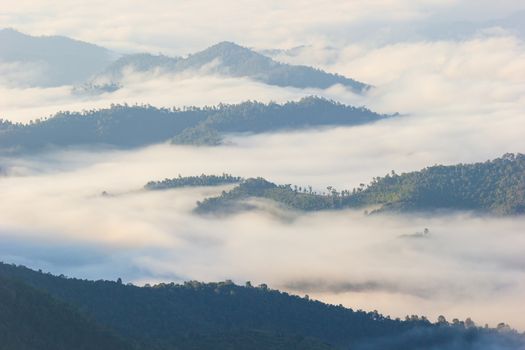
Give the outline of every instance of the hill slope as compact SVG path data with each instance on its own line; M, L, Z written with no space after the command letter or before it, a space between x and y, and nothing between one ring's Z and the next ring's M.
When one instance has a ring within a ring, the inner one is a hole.
M138 287L110 281L90 281L64 278L36 272L23 267L0 264L0 275L19 279L60 299L75 305L102 324L112 327L122 335L144 344L149 348L174 349L242 349L255 342L255 349L285 349L286 343L289 349L329 349L329 344L340 349L398 349L413 350L427 348L474 350L483 342L489 342L502 349L519 349L523 344L523 337L511 331L501 333L495 330L472 327L471 323L456 322L453 326L447 323L433 324L422 318L413 316L404 321L389 319L375 312L367 313L330 305L268 289L265 285L240 287L230 282L210 283L189 282L183 285L161 284L151 287Z
M378 121L390 116L378 114L364 108L357 108L314 97L309 97L296 102L289 102L284 104L248 102L235 105L220 105L216 107L175 109L157 108L149 106L137 106L117 105L107 109L95 110L79 113L61 112L50 118L27 124L15 124L0 119L0 150L18 150L22 151L40 150L48 146L60 147L65 146L96 145L104 144L119 147L135 147L164 142L174 138L173 143L214 145L220 143L223 134L234 132L259 133L287 129L297 129L322 126L349 126Z
M94 80L118 85L126 68L141 72L157 70L174 74L189 71L203 71L207 73L216 74L232 77L247 77L271 85L286 87L325 89L336 84L340 84L357 92L363 92L371 86L337 74L328 73L324 71L303 65L293 65L281 63L254 51L231 42L221 42L204 50L191 55L185 58L145 54L130 55L123 57L112 64Z
M0 62L22 64L22 70L19 78L13 77L17 83L27 86L56 86L73 84L83 82L102 70L113 61L116 55L108 50L95 45L61 36L30 36L11 29L1 29L0 34ZM29 70L32 74L28 75Z
M0 349L4 350L68 350L72 349L87 350L117 350L131 349L131 347L106 330L96 325L80 314L63 303L55 300L46 294L21 283L5 278L0 275Z
M418 171L398 175L394 173L374 179L368 186L339 192L329 186L329 194L318 194L304 188L288 185L280 186L260 178L246 180L230 191L213 198L208 198L198 203L196 211L201 213L224 212L253 208L248 202L250 198L262 198L271 200L293 209L308 211L350 208L360 208L370 206L381 206L377 211L414 211L437 210L470 210L501 215L525 214L525 154L507 154L502 157L482 163L464 164L449 166L434 166Z

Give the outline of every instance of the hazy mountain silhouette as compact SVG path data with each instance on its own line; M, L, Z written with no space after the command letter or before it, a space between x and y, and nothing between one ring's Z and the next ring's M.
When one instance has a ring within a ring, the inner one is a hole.
M314 68L301 65L292 65L281 63L250 49L231 42L222 42L184 58L159 55L141 54L124 56L109 66L95 81L118 84L123 75L123 71L127 68L140 72L158 70L170 73L178 73L192 71L197 71L207 74L218 74L230 77L245 77L271 85L286 87L325 89L336 84L341 84L357 92L363 92L371 86L337 74L330 73Z
M116 58L116 54L99 46L61 36L32 36L24 34L13 29L1 29L0 34L0 64L20 65L19 69L23 79L15 80L15 83L27 86L42 86L47 87L81 83L102 70ZM15 72L18 68L12 66Z

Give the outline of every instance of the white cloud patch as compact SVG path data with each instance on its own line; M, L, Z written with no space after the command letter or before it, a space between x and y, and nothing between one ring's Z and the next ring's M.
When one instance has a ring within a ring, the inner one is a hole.
M208 0L174 2L163 0L153 1L135 0L132 6L126 1L44 1L38 2L22 0L3 2L0 8L5 25L36 33L65 35L119 49L135 51L139 49L151 51L166 50L195 50L225 39L237 41L244 44L275 45L277 40L281 45L295 44L311 36L328 36L350 24L367 20L403 21L424 18L430 11L453 5L454 1L421 1L416 4L409 0L334 1L329 4L321 0L310 1L307 5L300 1L281 2L277 1L258 2L250 0L237 1L227 0L218 5Z
M374 309L396 316L417 313L434 317L441 314L495 324L503 320L521 328L525 326L516 309L525 291L524 222L523 218L484 218L466 214L454 214L438 216L365 216L359 211L330 212L296 216L292 213L286 221L264 213L252 212L225 218L202 218L190 213L197 200L219 193L223 188L203 188L153 192L139 190L147 181L167 177L229 171L243 176L262 175L283 183L311 183L319 187L334 183L351 185L365 177L375 176L382 162L397 163L395 151L376 154L374 149L351 150L351 143L340 142L350 136L367 132L363 129L331 131L302 135L275 135L273 143L255 139L246 147L235 146L193 149L185 147L158 146L136 151L96 153L75 151L35 158L3 159L6 166L16 166L18 176L3 177L0 182L2 222L0 228L2 259L73 276L93 278L117 278L140 283L156 281L196 279L210 281L230 278L240 283L249 280L357 308ZM430 233L426 238L405 237L429 227ZM425 158L411 157L409 167L425 162ZM301 137L308 137L311 147L294 142ZM348 150L344 152L330 152L329 145ZM278 160L268 154L278 150L281 154ZM325 145L322 150L313 151L315 145ZM100 196L106 190L110 196ZM298 157L300 152L309 156Z

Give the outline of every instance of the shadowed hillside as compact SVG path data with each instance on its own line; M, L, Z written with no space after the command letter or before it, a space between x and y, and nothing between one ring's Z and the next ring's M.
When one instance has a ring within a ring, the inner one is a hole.
M284 104L249 102L239 104L200 108L194 107L179 109L156 108L151 106L139 106L115 105L108 109L92 110L79 113L61 112L52 117L24 124L0 120L0 150L7 152L42 150L46 148L74 146L96 146L103 145L123 148L145 146L170 140L174 143L193 145L216 145L221 143L224 134L237 132L252 133L261 133L282 130L293 130L316 127L331 126L350 126L378 121L391 116L377 114L365 108L357 108L316 97L308 97L296 102L289 102Z
M91 281L59 277L33 271L23 267L0 264L0 276L15 278L74 306L106 327L110 327L122 335L149 348L168 349L210 349L210 344L216 345L215 349L241 349L252 344L254 349L283 349L287 347L299 349L402 349L406 350L426 348L453 349L459 344L463 350L479 349L478 345L485 341L489 341L502 349L518 349L523 343L523 337L504 326L499 330L477 328L472 321L449 323L443 320L437 324L430 323L425 317L410 316L404 321L391 319L376 312L355 311L341 306L335 306L269 289L266 285L252 286L248 283L243 287L234 284L230 281L215 283L188 282L182 285L170 283L143 287L125 285L120 281Z

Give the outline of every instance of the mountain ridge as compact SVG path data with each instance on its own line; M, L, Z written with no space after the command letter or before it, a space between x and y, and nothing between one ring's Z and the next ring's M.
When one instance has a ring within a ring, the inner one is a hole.
M382 115L362 107L353 107L322 98L312 96L282 104L272 103L263 103L250 101L237 104L222 104L211 107L189 107L181 109L157 108L147 105L140 106L114 105L110 108L78 112L60 112L49 118L24 124L0 119L0 150L9 153L37 151L70 146L93 146L102 145L120 148L131 148L171 141L176 144L211 146L221 144L223 136L228 133L241 132L254 134L282 130L295 130L326 126L352 126L379 121L397 115Z
M387 212L417 212L447 210L465 210L494 215L525 215L525 154L509 154L489 161L467 164L459 164L446 166L437 165L399 175L394 172L383 177L375 177L368 186L363 185L352 190L338 191L331 186L327 187L328 193L315 193L311 188L286 185L278 185L261 178L250 178L245 180L231 190L216 197L211 197L198 202L195 211L202 214L211 213L228 213L257 208L248 201L255 198L269 199L287 208L305 212L312 211L350 209L366 209L373 206L372 213Z
M503 350L516 350L523 346L523 335L511 330L506 324L500 324L497 330L478 327L469 319L464 322L456 320L449 324L443 317L438 323L431 323L428 319L414 315L406 317L404 321L381 315L376 311L368 312L332 305L270 289L265 285L253 286L248 282L243 286L239 286L230 281L207 283L192 281L183 284L165 283L141 287L125 284L119 279L115 281L92 281L70 278L34 271L25 267L0 263L0 277L14 279L47 293L56 299L74 306L103 326L114 330L121 336L149 349L210 349L209 344L203 347L201 339L211 339L211 343L224 345L215 349L230 349L240 339L236 334L257 340L261 346L253 349L287 349L282 347L269 346L282 337L279 344L287 343L296 346L287 348L307 349L406 350L419 350L423 348L438 348L442 350L470 350L479 349L479 345L489 343ZM266 334L271 337L253 338L253 332ZM235 350L245 349L242 343ZM298 346L302 343L309 346Z
M37 73L33 73L29 81L16 81L14 85L45 87L54 87L64 85L79 84L89 79L113 61L116 53L97 45L63 36L33 36L23 33L11 28L6 29L0 29L0 62L4 62L30 64Z
M327 72L304 65L292 65L278 62L273 59L248 48L229 41L223 41L185 57L172 57L161 55L139 54L124 56L112 64L97 77L93 79L95 83L99 81L111 84L119 84L126 66L139 72L143 72L161 69L169 73L176 74L188 71L198 71L205 68L207 73L216 74L233 77L246 77L270 85L285 87L325 89L336 84L340 84L358 93L362 93L368 90L371 86L341 75Z

